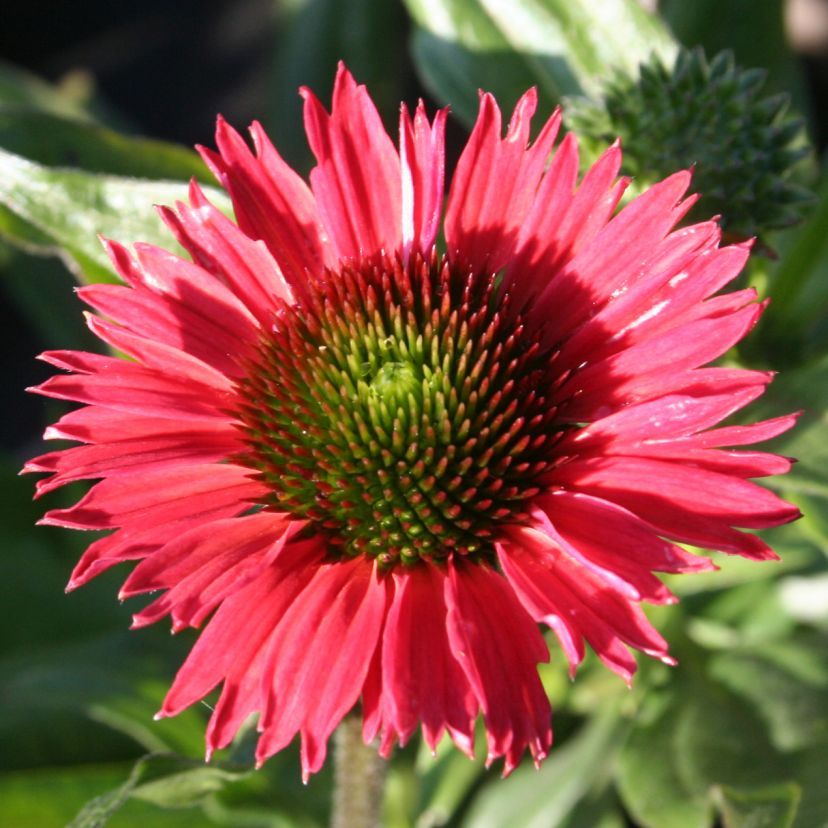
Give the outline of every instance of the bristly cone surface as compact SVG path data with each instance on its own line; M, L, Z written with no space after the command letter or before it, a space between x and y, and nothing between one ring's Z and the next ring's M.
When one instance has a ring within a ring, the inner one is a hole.
M273 329L264 336L258 356L242 383L243 404L240 416L251 450L244 461L261 471L272 508L315 521L337 554L374 556L385 569L397 562L412 564L423 556L440 562L453 553L494 558L493 536L497 524L527 520L526 502L540 491L539 478L554 463L553 446L561 430L546 394L550 388L550 353L529 333L492 275L459 272L434 253L428 261L418 254L405 266L399 258L382 257L377 264L348 267L313 286L308 301L277 309Z
M158 714L171 717L220 688L206 731L207 754L228 746L249 716L257 715L259 764L299 737L304 778L323 767L329 737L348 711L360 707L364 738L385 756L420 730L432 750L445 734L471 755L477 717L484 717L489 763L502 756L508 774L527 751L540 763L552 744L551 710L537 667L550 656L540 625L554 632L573 675L589 647L627 683L637 669L633 650L674 663L642 605L677 601L657 575L714 569L699 547L763 561L777 556L755 531L793 520L799 511L752 479L787 472L790 460L745 446L777 436L793 425L793 415L739 427L719 424L764 393L770 373L709 365L745 337L764 309L753 289L720 293L744 268L750 244L724 246L715 220L675 228L694 206L688 170L673 173L618 210L625 189L620 146L613 143L580 180L578 142L571 132L555 147L561 116L554 112L530 142L536 94L523 95L503 135L500 110L491 95L481 95L479 116L445 194L445 112L401 111L399 144L394 146L366 90L341 66L330 112L305 89L305 128L317 162L308 184L285 163L258 124L251 126L254 148L219 118L215 151L201 148L202 156L232 199L236 223L219 212L194 182L187 202L159 211L188 259L146 244L105 243L122 284L83 287L90 329L119 355L56 350L42 356L61 371L35 391L79 404L44 435L80 444L30 460L24 470L44 473L37 495L78 480L96 480L78 503L46 512L43 524L109 531L90 544L71 575L70 590L123 561L134 564L119 597L151 596L134 617L135 628L169 617L173 630L201 629Z
M589 136L597 153L604 144L620 136L624 150L623 171L646 187L678 168L694 167L694 185L702 197L688 218L699 221L712 215L721 216L721 226L734 238L765 237L768 231L796 224L815 197L803 185L801 163L810 153L802 119L790 113L788 95L762 95L766 73L759 69L744 70L736 66L731 52L720 52L709 63L702 48L680 50L672 66L665 65L657 54L640 66L637 77L618 72L606 85L601 101L574 100L566 120L579 135Z

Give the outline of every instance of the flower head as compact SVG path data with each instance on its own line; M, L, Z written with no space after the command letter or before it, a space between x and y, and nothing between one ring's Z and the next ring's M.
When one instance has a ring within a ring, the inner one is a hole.
M66 371L36 389L45 395L84 403L45 433L83 445L36 458L25 469L47 473L39 494L79 479L101 478L74 507L49 511L44 524L114 531L90 545L69 580L72 589L121 561L138 561L120 596L162 592L134 617L137 628L170 616L174 630L205 626L163 703L161 715L174 715L222 685L207 731L208 753L227 745L248 715L259 713L259 762L301 735L304 774L323 765L328 737L342 717L361 700L366 742L378 738L384 755L420 728L432 748L445 733L470 753L476 716L484 714L490 759L504 756L507 773L527 749L538 762L551 745L550 709L536 669L549 656L539 623L554 631L574 673L588 643L609 667L629 681L636 667L631 648L670 663L666 643L643 614L641 602L670 603L676 599L653 573L706 570L713 564L677 545L682 542L763 560L775 555L756 534L741 532L791 521L798 510L748 479L785 472L789 461L769 453L726 449L774 437L792 424L791 416L747 426L716 426L763 392L769 373L705 365L742 339L763 311L752 289L714 295L740 272L749 245L723 247L714 221L673 229L695 200L685 197L691 174L679 171L614 214L627 181L617 179L622 151L613 144L579 183L577 140L568 134L552 155L561 116L556 111L530 143L535 94L529 90L518 103L504 139L495 99L482 95L479 117L452 179L443 218L445 113L401 112L399 151L388 136L367 93L340 67L330 114L305 90L305 126L317 162L308 186L280 157L257 123L251 128L255 152L222 120L217 124L217 150L201 154L232 198L238 225L222 215L193 183L188 203L160 213L192 261L151 246L105 243L124 284L81 288L93 333L130 358L50 351L43 358Z

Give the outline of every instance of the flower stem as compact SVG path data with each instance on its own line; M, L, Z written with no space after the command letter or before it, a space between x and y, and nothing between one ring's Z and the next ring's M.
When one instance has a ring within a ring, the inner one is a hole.
M378 755L375 749L365 745L362 740L362 725L359 717L353 713L342 720L335 734L333 806L331 828L381 828L381 820L386 762Z

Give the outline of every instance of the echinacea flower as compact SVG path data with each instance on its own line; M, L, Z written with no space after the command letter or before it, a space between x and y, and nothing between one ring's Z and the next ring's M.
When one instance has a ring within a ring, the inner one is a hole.
M537 763L552 742L550 709L536 666L550 657L539 624L554 631L574 673L588 643L608 666L629 682L636 667L631 648L670 663L667 645L642 612L641 602L664 604L676 599L652 572L688 572L713 568L680 542L763 560L776 555L750 531L794 520L798 510L749 479L787 471L788 459L737 447L774 437L792 425L792 416L744 426L716 426L764 392L770 373L708 366L750 331L763 309L752 289L714 295L738 274L748 256L748 244L721 247L715 221L674 229L693 203L686 170L661 181L615 214L627 181L617 179L622 149L613 144L578 183L578 143L570 133L552 153L561 117L556 111L530 143L535 92L522 96L503 139L500 112L491 95L481 95L478 120L456 167L444 211L444 110L429 121L421 103L412 118L403 106L397 151L365 90L340 67L330 113L305 89L305 127L317 162L308 185L283 161L257 123L251 129L255 151L221 119L217 128L217 150L200 152L232 200L238 225L217 210L194 182L187 203L160 213L192 261L149 245L105 244L125 285L84 286L79 295L96 311L88 325L101 340L130 358L67 351L47 352L42 358L66 371L35 389L41 394L85 404L48 429L45 436L84 444L31 460L25 470L51 474L37 484L39 495L79 479L101 478L75 506L48 512L44 524L113 531L90 545L70 578L70 590L121 561L139 561L119 593L125 597L161 591L133 620L137 628L170 616L174 630L205 626L162 705L161 715L172 716L222 686L207 729L208 752L227 746L245 719L258 713L260 763L300 735L304 776L321 768L328 738L342 718L361 701L366 743L377 739L383 756L421 729L432 749L445 733L470 753L477 714L484 715L490 761L502 755L508 773L528 748Z

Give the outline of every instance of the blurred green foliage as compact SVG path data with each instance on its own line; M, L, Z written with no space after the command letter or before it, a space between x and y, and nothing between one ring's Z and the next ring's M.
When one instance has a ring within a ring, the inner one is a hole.
M773 447L800 460L791 474L773 483L806 512L803 521L768 533L784 563L759 565L721 558L722 572L671 579L683 602L652 613L680 662L676 669L644 662L632 691L591 657L571 684L560 656L542 673L555 711L556 747L540 771L523 765L506 781L444 744L435 759L416 743L397 753L389 768L384 823L392 828L452 825L476 828L711 828L819 828L828 824L828 445L824 437L828 416L828 177L823 176L813 217L773 239L780 258L755 268L750 277L775 299L755 335L734 360L785 370L752 414L756 418L805 408L799 427ZM151 720L193 636L171 637L159 628L127 634L129 611L112 600L120 574L108 573L78 595L62 597L62 585L89 536L32 527L41 505L30 503L31 481L14 477L19 457L7 458L1 481L0 601L7 612L0 658L0 826L56 826L319 826L327 823L332 773L328 767L303 788L295 745L252 773L254 733L247 731L209 767L201 761L207 704L172 720ZM284 23L268 112L261 113L288 159L308 166L294 86L304 82L326 96L339 57L376 93L390 128L413 68L431 93L468 125L476 113L478 86L493 90L506 108L534 82L547 109L567 94L592 93L614 63L633 67L655 48L669 58L676 46L664 22L648 16L632 1L563 3L558 0L406 0L406 8L376 0L310 0L289 4ZM206 174L191 150L119 134L98 122L88 104L8 67L0 67L0 266L7 295L53 345L79 347L86 341L65 271L49 255L57 254L80 280L114 279L95 234L170 244L151 206L186 197L186 180ZM733 47L741 64L768 68L770 86L791 92L807 112L806 86L776 27L780 5L730 2L665 3L666 18L686 46ZM739 16L739 28L720 24L730 13Z

